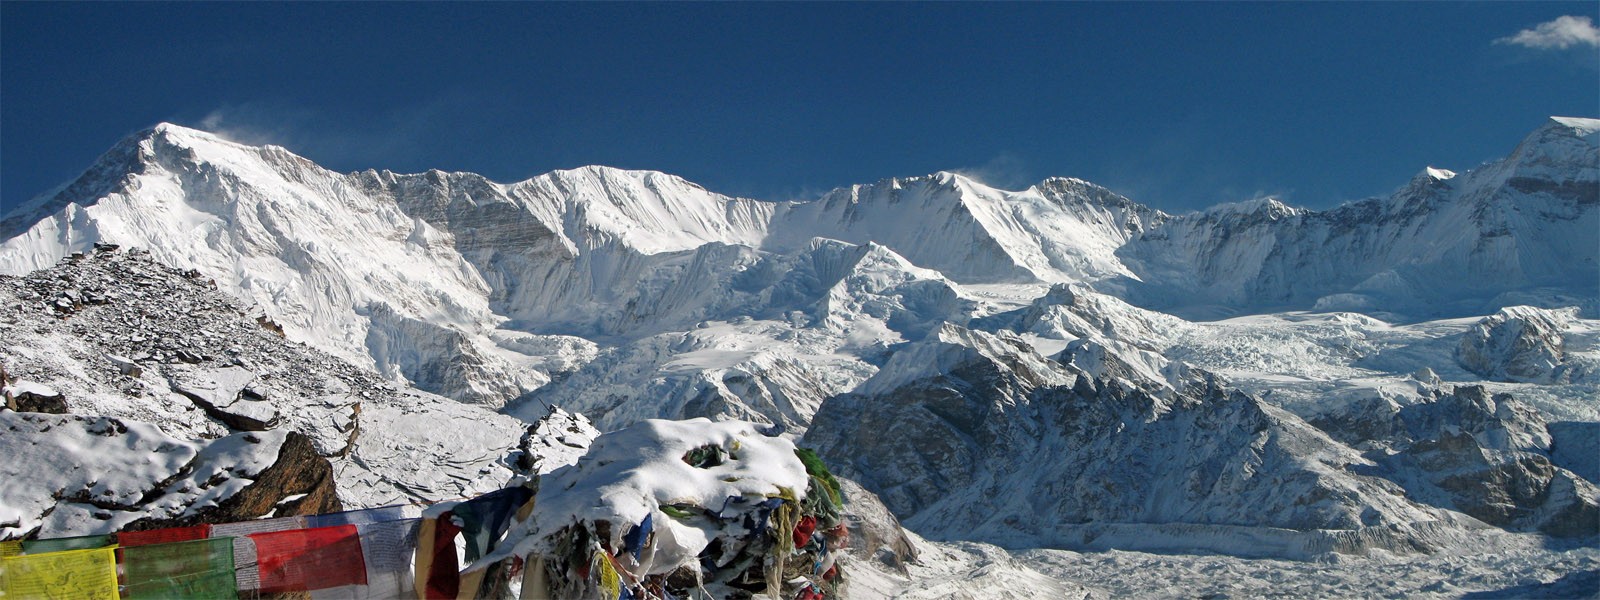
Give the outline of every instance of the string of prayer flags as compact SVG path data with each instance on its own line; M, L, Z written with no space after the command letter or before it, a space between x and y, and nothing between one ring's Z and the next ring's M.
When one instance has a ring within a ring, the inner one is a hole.
M259 571L260 590L264 594L322 589L350 585L365 585L367 581L365 562L356 525L342 525L312 529L301 529L249 534L255 544Z
M199 525L138 531L125 531L117 534L118 545L124 548L157 544L166 544L206 539L210 537L212 525L208 524Z
M143 545L123 548L123 564L126 575L126 589L122 600L201 600L217 598L235 598L237 594L234 566L233 540L226 538L214 538L159 544Z
M304 527L304 518L299 516L286 517L212 525L211 538L233 538L236 583L238 590L252 590L259 589L260 584L255 543L248 534L300 529Z
M0 580L0 588L7 600L23 600L65 598L88 600L118 600L118 585L114 547L103 548L27 554L0 558L0 570L5 574Z
M340 525L357 525L400 520L407 518L405 505L392 505L388 506L317 515L306 516L306 528L330 527Z
M114 542L110 534L96 535L22 541L22 553L26 555L101 548L112 546Z

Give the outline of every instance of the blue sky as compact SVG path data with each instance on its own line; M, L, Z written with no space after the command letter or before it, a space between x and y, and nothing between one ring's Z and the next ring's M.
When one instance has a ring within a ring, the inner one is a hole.
M1504 155L1547 116L1600 114L1600 56L1590 36L1600 11L1597 3L1015 4L524 4L20 3L0 2L0 202L9 207L77 175L122 136L164 120L214 130L244 142L275 142L333 169L465 170L510 182L554 169L596 164L671 172L723 193L774 199L810 198L832 187L944 170L964 171L1002 187L1018 188L1055 174L1088 179L1162 209L1179 211L1270 194L1317 209L1393 190L1426 165L1463 170Z

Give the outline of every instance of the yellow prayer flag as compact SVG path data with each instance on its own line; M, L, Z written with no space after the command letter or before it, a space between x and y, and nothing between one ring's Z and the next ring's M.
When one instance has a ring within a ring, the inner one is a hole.
M5 593L5 600L24 600L66 598L89 600L118 600L118 590L114 547L94 549L56 552L0 558L5 575L0 587Z
M0 542L0 558L22 555L22 542L18 540Z

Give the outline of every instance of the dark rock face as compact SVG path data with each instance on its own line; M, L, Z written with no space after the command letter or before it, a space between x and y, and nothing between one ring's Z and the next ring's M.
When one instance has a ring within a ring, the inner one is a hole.
M1555 464L1576 474L1593 483L1600 483L1600 423L1590 422L1558 422L1549 424L1547 428L1551 436L1550 457Z
M25 382L19 384L8 376L3 365L0 365L0 396L4 401L4 407L19 412L32 412L52 414L65 414L69 412L64 395L43 386L31 385Z

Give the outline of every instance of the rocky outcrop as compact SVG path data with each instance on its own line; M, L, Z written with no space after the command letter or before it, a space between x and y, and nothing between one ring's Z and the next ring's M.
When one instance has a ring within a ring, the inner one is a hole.
M48 389L66 398L74 416L113 421L161 440L148 446L101 448L108 458L135 462L108 464L105 470L141 472L158 463L163 472L139 475L135 499L150 494L150 509L131 499L114 505L97 495L77 496L42 519L46 507L26 510L47 535L77 535L140 519L159 524L198 519L220 520L326 509L331 506L361 507L473 495L500 488L512 473L499 461L524 425L514 419L392 384L375 374L279 336L258 324L258 312L222 294L208 281L156 263L143 251L106 248L24 277L0 277L0 365L21 384L12 384L13 392ZM233 454L197 461L190 469L199 474L216 465L214 473L171 478L185 466L155 460L154 447L197 448L198 455L225 447L236 454L252 447L272 454L250 471L230 466ZM1 455L24 471L49 473L63 459L58 454ZM48 300L69 290L91 290L106 300L61 313ZM258 470L280 463L256 489L230 501ZM71 439L70 429L58 427L38 439L41 449ZM46 499L61 486L33 489Z
M1305 555L1320 547L1357 553L1372 545L1409 552L1428 545L1417 533L1429 523L1450 519L1443 512L1413 502L1391 481L1350 472L1372 463L1289 413L1204 378L1195 379L1202 393L1186 390L1166 399L1121 380L1095 380L1036 355L1022 340L947 327L938 337L902 349L858 392L828 399L806 437L840 472L873 491L912 528L932 538L976 539L1003 544L1060 546L1090 543L1097 527L1133 524L1173 526L1176 538L1164 539L1155 527L1123 546L1150 549L1196 544L1238 551ZM1240 530L1305 531L1304 537L1283 542L1279 549L1241 550ZM1386 534L1351 536L1352 544L1337 545L1322 540L1324 529Z
M213 369L196 369L175 365L168 368L171 390L188 398L207 413L236 431L262 431L275 427L280 422L280 415L276 407L261 396L261 392L249 386L258 378L256 374L240 367L230 366Z
M877 496L849 478L839 478L840 490L846 500L843 517L849 533L848 552L859 559L876 561L903 574L907 573L907 565L917 560L918 552L897 518Z
M1519 531L1535 531L1566 537L1600 534L1600 489L1585 477L1560 466L1557 461L1586 464L1579 458L1556 459L1552 430L1536 410L1507 394L1492 394L1482 386L1459 386L1450 391L1433 390L1416 403L1404 404L1375 399L1314 420L1322 429L1363 450L1377 466L1362 472L1388 478L1405 487L1410 496L1433 505L1454 509L1494 526ZM1581 442L1565 434L1566 445L1578 447L1563 452L1582 452ZM1567 434L1567 427L1554 428Z
M1563 332L1568 322L1576 316L1577 309L1549 310L1525 306L1503 308L1495 314L1481 320L1461 336L1456 352L1457 361L1463 368L1491 380L1550 384L1569 381L1583 376L1582 369L1573 369L1567 364Z
M0 411L0 466L0 538L106 533L127 527L150 528L174 524L247 520L272 513L319 512L339 508L330 465L302 434L280 431L239 433L196 443L175 438L148 423L98 416L62 415Z
M530 480L561 467L574 464L583 456L600 433L584 415L567 411L555 406L549 406L546 415L527 427L515 450L507 457L507 461L518 476Z
M23 380L7 383L0 382L3 387L5 407L20 412L29 412L55 414L65 414L69 412L67 403L64 395L47 386ZM4 374L0 374L2 380Z
M131 522L123 530L142 530L210 523L214 524L244 521L270 516L313 515L340 511L344 508L338 497L332 467L327 459L317 454L309 438L291 431L284 437L275 461L255 475L249 484L215 505L198 507L180 516L171 518L150 517Z
M1551 439L1545 422L1536 411L1507 394L1491 394L1482 386L1463 386L1430 402L1402 409L1398 415L1416 439L1399 453L1386 458L1384 463L1408 463L1396 472L1426 472L1428 482L1444 493L1456 509L1498 527L1519 530L1536 530L1555 536L1588 536L1600 533L1600 488L1570 471L1555 466L1550 459ZM1426 495L1421 486L1412 486L1417 495Z

